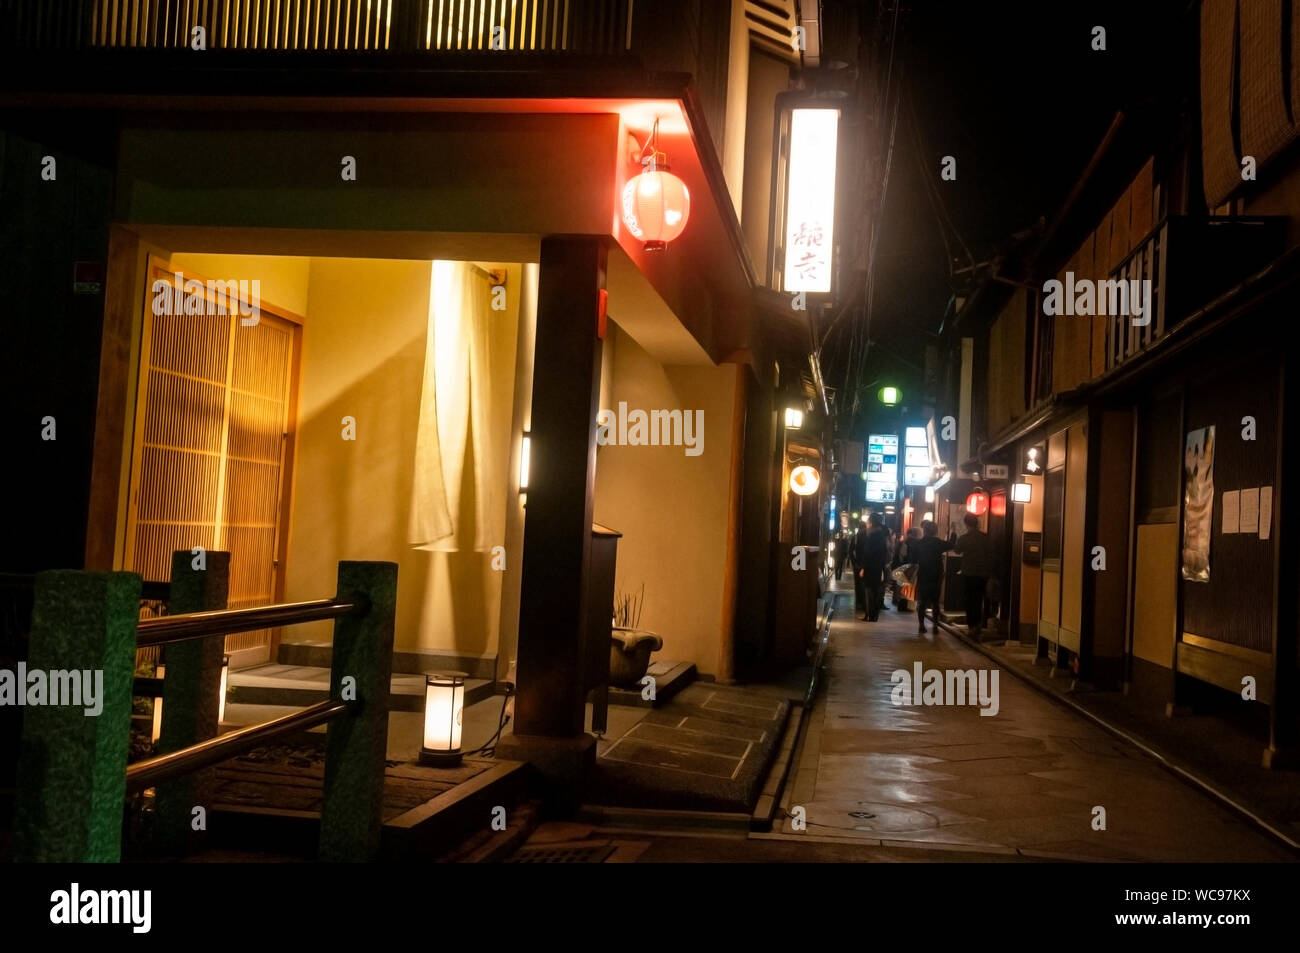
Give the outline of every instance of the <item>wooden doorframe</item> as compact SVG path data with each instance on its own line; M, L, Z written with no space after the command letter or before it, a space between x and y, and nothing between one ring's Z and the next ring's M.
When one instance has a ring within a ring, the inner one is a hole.
M142 308L133 364L135 369L134 400L127 400L127 417L123 435L129 435L129 466L120 485L116 509L118 514L115 545L123 566L130 564L134 543L130 529L133 524L132 507L137 505L136 487L140 476L143 447L142 423L148 394L148 360L151 346L152 288L156 273L176 274L170 258L149 252L145 259L143 290L138 299ZM291 326L288 362L289 379L283 420L276 525L273 546L273 573L272 601L284 602L285 572L292 505L293 471L295 456L302 345L305 317L280 306L258 299L259 314L268 314ZM268 648L269 661L276 661L282 628L270 629ZM228 383L221 450L224 458L229 424L229 387ZM191 271L185 277L203 284L206 299L208 277ZM243 667L237 657L253 650L230 652L232 669ZM230 316L232 323L240 318L238 311ZM228 364L234 360L233 347L228 357Z
M1065 521L1069 425L1045 433L1043 442L1045 453L1043 474L1042 551L1040 566L1038 625L1036 654L1040 651L1052 663L1053 669L1059 664L1060 628L1062 613L1064 570ZM1048 484L1053 472L1059 472L1061 484L1059 502L1059 533L1057 556L1048 559L1046 554L1048 509ZM1055 619L1047 619L1044 615L1049 574L1055 577L1056 595ZM1052 466L1051 441L1058 436L1065 444L1063 455L1058 465ZM1050 638L1043 635L1043 622L1052 626Z
M144 242L134 230L117 224L110 226L92 464L86 532L85 569L93 571L110 571L122 569L122 542L125 512L122 488L128 483L135 401L134 390L138 375L137 365L142 303L139 287L147 274L150 251L163 251Z
M302 346L305 329L305 318L286 309L273 305L269 308L264 309L294 326L294 333L290 336L289 383L282 443L277 524L273 549L276 569L272 596L277 604L284 601L289 532L292 510L292 495L294 483L294 467L296 446ZM278 651L283 627L276 627L271 630L269 646L269 662L278 662Z

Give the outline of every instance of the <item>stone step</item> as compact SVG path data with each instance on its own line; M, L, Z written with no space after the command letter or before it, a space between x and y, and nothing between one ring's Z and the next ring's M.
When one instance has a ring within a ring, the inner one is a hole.
M624 687L610 686L609 693L609 704L630 707L659 708L666 704L679 692L695 682L698 676L696 666L691 662L652 661L648 667L647 674L655 678L655 698L651 700L643 697L643 690L641 686Z
M600 748L587 803L621 808L658 808L667 803L689 811L744 815L748 826L787 723L792 704L783 690L756 686L722 686L701 682L686 688L661 709L652 710L623 735Z
M381 853L382 859L434 860L478 832L491 832L494 808L504 807L506 828L518 826L512 813L529 795L530 769L522 762L471 756L455 767L430 767L411 762L389 762L386 768ZM321 796L323 792L323 739L305 737L221 763L214 770L211 846L226 850L257 850L307 859L314 858L319 834Z

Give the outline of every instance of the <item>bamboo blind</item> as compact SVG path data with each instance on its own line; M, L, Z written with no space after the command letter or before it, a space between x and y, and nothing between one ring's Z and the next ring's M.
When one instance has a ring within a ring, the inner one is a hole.
M275 599L281 482L288 417L294 326L262 310L257 325L242 325L239 314L155 315L146 306L146 320L133 481L126 565L149 579L168 579L173 550L196 548L231 551L228 605L232 608L272 603ZM229 635L226 652L270 648L269 630ZM156 267L149 280L171 281L170 271ZM210 293L204 298L217 309Z
M93 0L90 23L91 45L109 47L190 47L194 28L203 27L207 49L377 51L393 50L568 51L615 53L630 48L631 0L292 0Z

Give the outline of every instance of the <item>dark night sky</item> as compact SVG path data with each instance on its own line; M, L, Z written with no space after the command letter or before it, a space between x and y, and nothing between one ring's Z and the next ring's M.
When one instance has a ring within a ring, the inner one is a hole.
M937 216L922 175L934 182L959 233L977 262L983 262L1010 235L1055 212L1082 171L1118 108L1169 84L1175 32L1169 25L1188 8L1188 0L1136 0L1074 4L1051 0L980 3L969 0L917 0L903 7L895 61L902 87L893 158L877 253L872 355L858 380L861 385L908 375L907 360L920 365L925 342L938 330L952 289ZM832 383L842 383L844 354L822 356ZM957 158L957 181L940 181L940 159L947 154ZM1106 52L1091 50L1093 26L1106 27ZM949 230L954 256L966 257ZM888 131L888 112L880 125Z

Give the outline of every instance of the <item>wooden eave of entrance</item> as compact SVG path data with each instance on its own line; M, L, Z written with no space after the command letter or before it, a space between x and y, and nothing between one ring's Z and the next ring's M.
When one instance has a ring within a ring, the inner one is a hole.
M622 225L617 196L626 180L638 172L622 143L612 144L617 190L600 200L610 208L609 237L622 249L715 364L748 347L756 275L691 76L611 64L610 58L569 56L558 66L542 57L515 57L507 70L491 54L458 56L455 68L430 68L426 57L274 53L220 53L200 64L185 51L82 51L76 59L17 57L0 67L0 110L13 112L88 111L122 113L156 112L435 113L526 115L618 114L626 131L642 142L654 119L660 119L659 149L668 154L671 170L686 182L692 198L689 227L664 251L647 253ZM575 191L591 185L575 180Z

